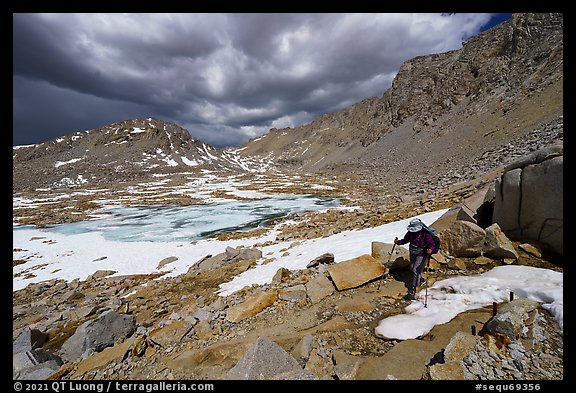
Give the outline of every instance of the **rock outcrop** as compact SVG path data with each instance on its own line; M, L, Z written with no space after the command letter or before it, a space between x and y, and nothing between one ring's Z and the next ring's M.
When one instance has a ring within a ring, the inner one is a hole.
M118 339L123 339L132 335L136 329L136 318L131 315L123 315L111 310L107 310L96 319L88 321L78 327L73 335L64 344L61 348L59 353L62 358L67 361L75 361L82 358L85 358L94 352L99 352L106 348L114 345Z
M539 307L539 303L528 299L516 299L498 307L497 313L485 323L478 336L465 332L457 332L443 351L441 359L429 367L430 378L436 380L532 379L534 375L542 375L546 379L555 379L557 369L558 359L549 356L542 334L542 330L546 322L542 317L543 310ZM537 357L546 358L547 365L543 366L541 361ZM535 356L534 352L538 352L543 351L540 355ZM499 367L491 367L496 362Z
M313 374L304 371L296 359L275 343L265 336L260 336L246 352L242 358L226 375L226 380L262 380L285 379L318 379Z
M329 266L328 271L332 280L338 290L350 289L361 285L369 281L382 276L386 271L383 265L372 256L366 254L355 258L337 263Z
M496 182L495 199L493 219L502 229L513 238L536 241L549 251L563 255L563 147L560 143L534 152L508 165L505 172Z

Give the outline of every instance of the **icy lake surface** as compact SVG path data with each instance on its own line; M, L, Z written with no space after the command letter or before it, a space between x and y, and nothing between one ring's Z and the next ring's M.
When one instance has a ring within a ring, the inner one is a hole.
M138 241L165 242L200 240L219 233L253 229L267 224L278 218L286 217L293 213L314 210L320 210L338 206L340 202L336 199L294 194L273 196L269 198L254 200L231 200L212 204L184 206L116 207L108 207L101 210L104 214L102 218L53 226L45 229L51 232L70 235L94 232L100 232L105 239L125 242Z

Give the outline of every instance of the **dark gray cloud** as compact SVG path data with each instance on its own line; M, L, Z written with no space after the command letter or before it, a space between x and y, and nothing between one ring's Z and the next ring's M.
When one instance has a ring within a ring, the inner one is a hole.
M310 121L316 116L343 108L367 97L381 96L390 85L402 62L416 56L460 48L463 40L478 33L492 19L490 14L185 14L13 14L13 141L15 145L37 143L76 131L93 128L134 117L155 117L176 123L188 129L194 137L215 146L238 145L267 132L272 127L297 126Z

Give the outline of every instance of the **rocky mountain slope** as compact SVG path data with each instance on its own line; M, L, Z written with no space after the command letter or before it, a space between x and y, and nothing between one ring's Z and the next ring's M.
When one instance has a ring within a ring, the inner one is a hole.
M386 171L388 176L404 176L404 168L433 168L431 172L443 173L458 172L464 177L473 178L476 174L467 169L470 162L489 159L491 153L523 138L532 131L556 123L563 113L563 18L561 14L514 14L512 19L466 41L461 49L412 59L402 65L390 88L380 97L372 97L340 111L319 117L309 124L297 128L273 129L267 134L246 144L240 154L266 157L289 165L292 170L312 171L316 170L333 171L351 167L368 167L372 170ZM427 176L424 169L418 174Z
M239 156L231 149L217 149L192 138L188 131L175 124L151 118L127 120L92 130L82 131L36 145L15 148L13 152L13 190L18 191L39 188L55 188L75 186L85 184L111 183L150 178L154 175L179 172L198 173L205 171L216 171L220 173L235 172L261 172L269 169L272 165L271 161Z

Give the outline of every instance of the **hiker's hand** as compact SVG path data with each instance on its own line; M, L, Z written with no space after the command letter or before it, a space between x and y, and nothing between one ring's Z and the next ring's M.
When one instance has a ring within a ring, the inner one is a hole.
M397 244L398 240L397 236L394 240L394 244Z
M427 249L427 254L432 254L432 250L431 249Z

